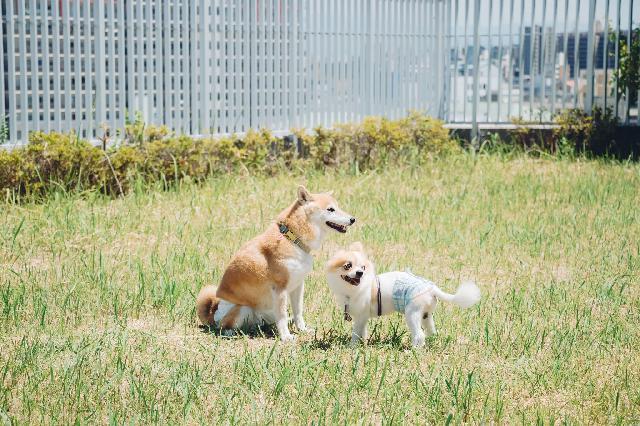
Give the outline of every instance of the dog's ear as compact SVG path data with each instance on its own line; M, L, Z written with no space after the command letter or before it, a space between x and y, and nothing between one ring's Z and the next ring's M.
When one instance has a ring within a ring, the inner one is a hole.
M364 252L364 250L363 246L361 242L354 242L349 246L349 250L351 251Z
M327 262L326 266L326 270L329 271L332 269L340 268L345 262L347 258L347 254L345 251L341 249L336 252Z
M298 185L298 200L301 204L305 204L313 200L311 193L302 185Z

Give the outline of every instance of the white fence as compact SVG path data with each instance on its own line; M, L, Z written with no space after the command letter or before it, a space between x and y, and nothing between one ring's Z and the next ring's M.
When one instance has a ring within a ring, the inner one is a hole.
M631 28L637 26L640 7L627 0L162 0L0 0L1 29L0 58L0 116L8 117L9 139L14 142L24 141L30 130L75 130L85 138L100 137L104 125L113 131L123 128L126 119L139 112L147 123L166 124L179 132L194 134L232 133L260 127L280 130L357 120L367 115L402 116L410 109L419 109L454 123L507 122L516 116L548 122L553 111L570 106L590 106L608 103L625 122L637 122L637 100L627 91L613 97L608 95L618 63L620 40L631 39ZM600 73L596 56L604 54L604 71ZM599 33L594 26L598 20L610 23Z
M421 1L370 1L226 0L172 1L73 0L51 1L44 0L2 1L4 53L0 54L0 69L5 69L0 86L5 88L0 114L8 114L11 141L22 141L30 130L77 130L84 138L99 136L103 122L112 129L122 128L127 116L139 111L147 123L165 124L180 132L195 134L239 132L249 128L265 127L277 130L360 119L367 114L403 115L409 108L424 109L437 116L442 101L444 66L441 56L443 36L440 2Z

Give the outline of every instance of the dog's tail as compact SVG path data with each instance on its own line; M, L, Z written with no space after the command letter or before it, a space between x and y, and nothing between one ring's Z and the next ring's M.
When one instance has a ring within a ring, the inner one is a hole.
M468 308L476 304L480 299L480 290L474 282L466 281L459 286L455 294L450 294L443 291L435 285L435 293L438 298L447 302L452 303L462 308Z
M212 285L207 285L201 289L196 299L196 309L198 317L202 324L210 327L215 325L214 315L218 308L219 300L216 296L216 287Z

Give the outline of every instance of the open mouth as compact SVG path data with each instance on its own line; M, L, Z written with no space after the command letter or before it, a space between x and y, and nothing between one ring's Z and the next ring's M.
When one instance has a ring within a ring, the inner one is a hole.
M346 233L347 231L347 227L346 225L342 225L332 222L328 221L327 220L326 225L337 231L341 233Z
M341 278L345 281L354 286L358 286L360 283L361 278L353 277L353 278L346 275L341 275Z

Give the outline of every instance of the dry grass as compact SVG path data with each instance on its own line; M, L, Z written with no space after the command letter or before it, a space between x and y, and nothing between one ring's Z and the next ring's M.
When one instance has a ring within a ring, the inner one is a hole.
M186 185L174 191L142 193L111 201L96 197L55 197L43 205L4 206L0 222L0 419L24 423L117 423L310 422L324 423L345 422L524 422L637 423L640 419L640 288L639 166L592 162L547 161L461 155L428 163L422 167L355 176L334 174L268 178L234 177L211 180L201 187ZM317 328L315 335L301 336L296 344L286 346L266 336L224 338L202 332L195 323L194 296L202 285L216 281L236 247L260 231L292 199L296 183L305 181L312 190L334 189L342 207L358 216L358 225L346 236L334 234L325 244L307 281L307 321ZM354 351L347 346L348 326L332 303L322 275L322 265L332 251L357 239L365 242L380 270L409 267L453 290L461 278L475 278L484 292L480 305L466 312L442 305L435 319L440 332L420 351L411 350L405 326L399 316L373 321L374 332L368 346Z

